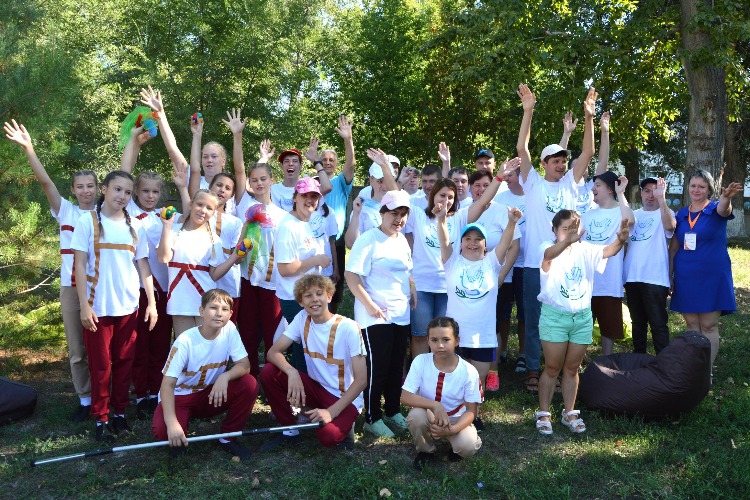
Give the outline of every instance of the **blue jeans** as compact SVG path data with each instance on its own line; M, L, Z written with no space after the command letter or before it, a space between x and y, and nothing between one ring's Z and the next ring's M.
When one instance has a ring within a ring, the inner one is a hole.
M417 307L410 312L411 336L427 336L427 326L434 317L445 316L447 307L447 293L438 293L417 291Z
M523 276L523 295L525 322L525 349L527 370L538 372L540 368L541 346L539 335L539 322L541 311L541 304L537 298L540 292L540 269L524 267Z

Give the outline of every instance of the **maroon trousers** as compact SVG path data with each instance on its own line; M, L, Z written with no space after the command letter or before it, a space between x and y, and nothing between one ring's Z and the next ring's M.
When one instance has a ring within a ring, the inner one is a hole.
M138 317L138 311L126 316L103 316L98 318L97 329L94 333L84 327L83 332L84 342L89 360L89 371L91 382L91 394L92 400L91 415L99 420L107 421L111 406L115 414L122 414L129 403L129 390L131 381L133 360L135 355Z
M239 315L237 326L243 343L246 349L251 366L251 374L257 378L260 372L258 353L261 337L264 343L264 355L267 356L268 351L272 345L275 332L282 318L280 302L274 291L251 285L249 280L241 279L242 310Z
M227 414L221 425L221 433L235 432L243 430L254 405L259 391L259 387L255 378L248 374L229 382L227 390L227 401L218 408L209 403L209 395L213 387L213 384L198 392L192 394L175 396L175 409L176 417L186 435L190 417L207 418L226 412ZM167 440L167 427L164 419L163 408L160 402L153 416L152 427L153 434L157 440L162 441Z
M291 407L287 399L288 377L272 363L266 363L261 371L260 380L272 411L281 425L292 425L296 423ZM350 404L335 418L330 422L317 430L317 436L321 444L326 447L333 447L340 443L344 440L359 416L359 412L354 405ZM327 409L338 401L337 397L328 392L321 384L309 377L306 373L300 372L301 377L305 392L305 407Z
M167 313L167 294L154 290L158 316L158 320L153 330L149 331L148 327L149 323L142 320L142 316L138 322L135 352L132 369L133 392L137 398L143 398L149 394L156 397L160 389L162 378L162 372L168 356L172 337L172 318ZM142 287L140 291L139 308L140 312L146 309L148 303L145 291Z

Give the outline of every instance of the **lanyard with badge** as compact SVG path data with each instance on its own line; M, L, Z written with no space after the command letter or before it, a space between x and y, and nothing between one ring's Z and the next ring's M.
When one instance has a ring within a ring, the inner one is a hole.
M697 213L695 219L691 218L690 207L688 207L688 222L690 227L690 231L686 232L684 238L684 249L692 251L696 250L697 244L697 234L693 230L702 212L710 202L707 199L702 208Z

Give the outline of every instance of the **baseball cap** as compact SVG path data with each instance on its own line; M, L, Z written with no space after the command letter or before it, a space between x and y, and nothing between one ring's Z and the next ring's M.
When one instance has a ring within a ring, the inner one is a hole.
M646 184L652 183L657 184L657 179L652 177L647 177L640 181L640 185L639 183L641 189L644 189Z
M469 230L475 230L479 231L483 238L486 240L487 238L486 230L482 224L475 223L471 223L466 225L463 229L461 233L461 239Z
M492 150L488 148L479 149L475 156L475 160L483 156L494 159L496 157L495 156Z
M400 160L396 157L392 155L387 155L387 158L390 163L396 163L400 167L401 165Z
M615 198L617 200L617 195L615 187L619 182L619 178L613 171L607 171L602 174L594 176L591 180L595 181L598 179L605 183L612 191Z
M382 198L380 203L381 207L386 207L390 210L393 210L399 207L403 207L410 208L410 197L406 191L400 190L393 190L385 193Z
M300 159L300 163L302 160L302 156L301 152L297 149L288 149L283 151L279 154L278 159L279 163L283 162L283 160L286 156L291 155L297 155Z
M564 149L558 144L552 144L545 147L542 151L541 155L541 159L545 161L549 157L557 154L563 151L566 155L570 155L570 150Z
M369 175L377 179L379 179L383 178L383 172L381 166L376 163L373 163L370 168L369 171ZM392 175L395 179L395 172L391 164L390 166Z
M313 192L321 195L320 187L319 182L314 179L310 177L303 177L296 182L295 188L295 192L302 194Z

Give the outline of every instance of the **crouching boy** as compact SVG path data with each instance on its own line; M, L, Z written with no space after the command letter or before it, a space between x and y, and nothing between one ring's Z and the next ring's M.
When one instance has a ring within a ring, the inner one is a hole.
M249 374L250 366L247 354L235 325L229 321L232 310L233 300L227 292L219 289L212 289L203 295L199 312L204 324L188 330L176 338L163 371L163 378L159 394L160 401L153 417L152 430L157 440L169 440L173 456L183 453L188 444L186 434L190 417L207 418L226 412L226 416L221 426L221 433L237 432L243 429L257 397L259 388L255 379ZM250 451L235 440L219 439L219 445L230 454L244 460L251 456ZM234 364L230 370L226 371L231 358Z
M312 421L325 423L316 432L322 446L332 447L347 441L344 445L353 444L350 432L363 407L362 392L366 385L367 370L365 359L366 352L357 323L352 320L330 312L328 308L335 290L333 283L328 277L308 273L297 281L294 288L295 299L305 309L300 312L269 350L267 361L260 374L260 380L272 410L281 425L291 425L297 423L290 405L308 409L305 413ZM295 342L301 342L307 365L307 374L300 372L289 364L283 354ZM280 445L296 443L300 438L298 431L286 431L260 448L265 451Z

